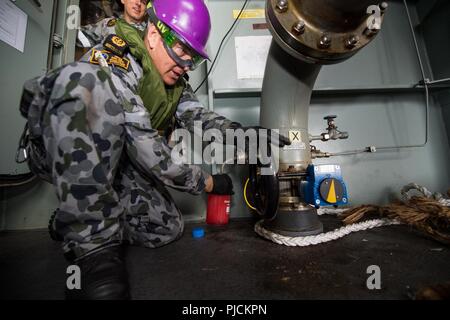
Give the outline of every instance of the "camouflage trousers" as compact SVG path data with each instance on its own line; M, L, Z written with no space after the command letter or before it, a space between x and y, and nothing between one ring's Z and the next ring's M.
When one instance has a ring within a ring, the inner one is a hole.
M184 227L181 214L163 183L155 176L149 173L141 174L133 166L125 152L125 133L123 129L124 117L120 114L108 114L108 108L89 109L74 102L67 102L47 112L47 124L45 128L44 143L51 158L53 181L60 204L53 226L56 233L64 239L63 249L68 259L75 259L103 248L125 242L150 248L160 247L181 237ZM94 117L87 113L95 113Z

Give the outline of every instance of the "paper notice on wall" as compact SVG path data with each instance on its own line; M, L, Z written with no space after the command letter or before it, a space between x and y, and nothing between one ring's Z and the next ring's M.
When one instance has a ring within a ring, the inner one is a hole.
M262 79L264 76L264 71L272 37L273 36L247 36L245 37L235 37L236 58L237 68L237 79Z
M28 17L25 13L9 0L0 0L0 40L15 48L23 53L24 49Z

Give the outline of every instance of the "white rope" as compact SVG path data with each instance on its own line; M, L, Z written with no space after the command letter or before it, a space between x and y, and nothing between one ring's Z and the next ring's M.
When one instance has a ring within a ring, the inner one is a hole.
M259 235L278 244L289 246L301 246L301 247L319 244L339 239L351 233L370 229L383 226L401 224L398 221L389 219L375 219L349 225L329 232L312 236L298 237L290 237L281 235L270 231L261 226L264 220L259 221L255 226L255 232Z
M354 232L362 231L383 226L402 224L399 221L385 218L383 219L378 219L370 220L349 225L340 228L333 231L312 236L298 237L290 237L275 233L266 229L262 225L264 219L255 224L255 232L259 235L278 244L289 246L309 246L336 240ZM426 197L437 201L444 206L450 206L450 199L446 198L440 193L433 193L418 184L412 183L403 187L401 191L402 197L404 202L408 202L411 197L408 193L410 191L415 190L421 193ZM340 209L328 208L321 208L317 210L318 215L326 215L326 214L339 216L351 208Z
M415 190L421 193L427 198L433 199L439 202L439 204L443 205L444 206L450 206L450 199L446 198L440 193L437 192L433 193L424 187L421 186L415 183L410 183L402 188L401 192L403 200L405 202L409 200L412 196L411 196L407 193L412 190Z
M346 211L351 209L353 208L349 208L339 209L322 207L317 210L317 213L319 216L324 215L335 215L339 216L340 215Z

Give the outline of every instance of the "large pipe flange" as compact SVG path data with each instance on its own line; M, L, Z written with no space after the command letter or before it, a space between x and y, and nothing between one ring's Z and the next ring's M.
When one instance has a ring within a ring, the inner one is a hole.
M373 40L380 29L388 5L385 1L380 4L373 0L288 0L267 0L266 17L275 41L292 56L310 63L321 64L334 64L348 59Z

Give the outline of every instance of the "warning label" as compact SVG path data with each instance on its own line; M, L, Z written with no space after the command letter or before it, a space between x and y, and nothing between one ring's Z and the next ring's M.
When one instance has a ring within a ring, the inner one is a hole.
M261 19L265 18L265 10L263 9L245 9L247 10L243 10L239 18L240 19ZM233 18L236 19L239 15L240 10L233 10Z
M284 147L283 150L304 150L306 149L306 145L302 140L301 131L297 130L290 130L289 133L289 138L291 142L291 145L287 146Z

